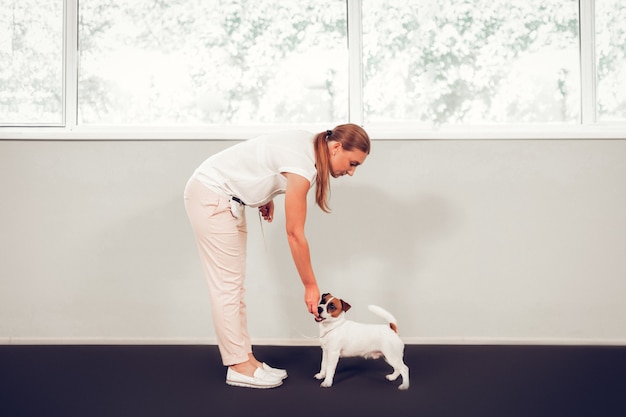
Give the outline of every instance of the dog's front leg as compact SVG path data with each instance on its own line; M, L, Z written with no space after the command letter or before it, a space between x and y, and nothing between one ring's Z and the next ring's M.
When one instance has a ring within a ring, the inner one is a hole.
M334 376L340 355L338 350L334 350L326 352L325 380L321 383L321 387L331 387L333 383Z
M325 378L326 374L327 354L327 350L323 348L322 349L322 358L321 363L320 372L315 375L314 377L319 380L321 380Z

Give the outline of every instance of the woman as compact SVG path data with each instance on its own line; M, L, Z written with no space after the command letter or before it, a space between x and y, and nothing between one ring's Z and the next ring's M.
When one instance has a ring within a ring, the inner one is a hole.
M281 385L287 371L273 368L255 359L247 330L246 307L244 300L244 286L247 231L244 206L257 207L265 221L271 222L274 214L273 198L279 194L284 194L287 237L294 262L305 289L304 299L307 310L316 316L320 294L311 263L308 244L304 233L308 191L315 183L317 204L323 211L328 212L329 176L336 177L353 174L356 168L364 162L370 151L370 139L362 128L353 124L344 124L322 133L314 134L303 131L293 131L266 135L242 142L212 156L202 163L190 178L185 190L185 206L194 232L209 290L214 327L223 364L228 367L226 383L230 385L258 388L271 388Z

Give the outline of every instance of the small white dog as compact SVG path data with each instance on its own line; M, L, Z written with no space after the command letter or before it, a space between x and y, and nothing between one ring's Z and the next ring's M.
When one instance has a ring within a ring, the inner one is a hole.
M398 389L405 390L409 388L409 369L403 362L404 345L397 332L397 321L390 313L380 307L370 305L369 310L386 320L390 325L377 325L357 323L346 319L344 314L352 307L348 303L327 293L322 295L318 308L319 317L315 319L320 324L320 340L323 353L320 372L314 376L317 380L323 380L321 387L331 387L339 357L354 357L359 356L368 359L377 359L382 356L395 371L385 377L392 382L402 375L402 383Z

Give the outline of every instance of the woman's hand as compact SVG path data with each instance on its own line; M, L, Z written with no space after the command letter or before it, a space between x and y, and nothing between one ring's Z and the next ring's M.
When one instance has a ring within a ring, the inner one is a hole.
M318 317L318 306L320 298L320 293L318 288L315 284L315 286L309 286L305 287L305 303L307 307L308 311L316 317Z
M274 205L273 200L268 203L264 205L259 207L259 211L262 217L269 223L271 223L273 218L274 209Z

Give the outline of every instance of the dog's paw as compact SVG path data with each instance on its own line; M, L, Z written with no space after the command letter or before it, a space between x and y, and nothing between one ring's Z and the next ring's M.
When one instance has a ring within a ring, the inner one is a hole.
M321 380L325 378L325 374L321 372L314 375L314 379Z
M328 381L324 380L320 385L321 387L328 388L332 386L332 381Z
M386 375L386 379L389 381L394 381L398 378L399 374L391 373L393 374Z
M402 383L398 388L400 390L405 390L409 389L409 384L407 381L406 383Z

